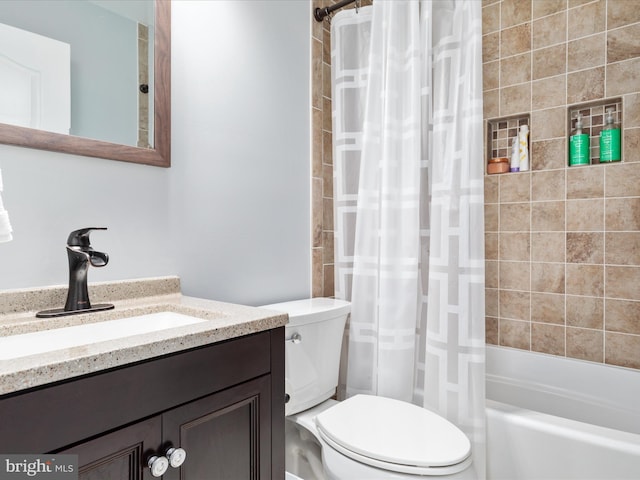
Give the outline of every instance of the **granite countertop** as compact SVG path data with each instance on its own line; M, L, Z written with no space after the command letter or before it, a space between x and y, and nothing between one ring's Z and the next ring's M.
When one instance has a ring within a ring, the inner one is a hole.
M169 311L203 319L204 322L106 341L100 341L79 347L65 348L44 353L0 361L0 395L22 390L176 352L279 327L287 324L287 315L257 308L184 296L180 293L180 282L178 276L94 284L88 286L92 304L113 303L115 308L111 310L46 319L34 317L37 311L64 306L67 286L0 291L0 337L130 317L152 313Z

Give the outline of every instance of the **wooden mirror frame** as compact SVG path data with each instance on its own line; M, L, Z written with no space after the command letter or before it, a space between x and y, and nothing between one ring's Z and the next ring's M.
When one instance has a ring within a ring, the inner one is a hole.
M150 165L170 168L171 162L171 22L171 0L155 0L154 77L154 149L117 144L100 140L61 134L0 123L0 143L30 148Z

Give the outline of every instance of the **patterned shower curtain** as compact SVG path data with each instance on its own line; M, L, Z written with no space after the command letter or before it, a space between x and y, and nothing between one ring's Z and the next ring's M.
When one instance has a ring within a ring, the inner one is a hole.
M348 332L346 395L366 393L406 400L441 413L467 433L473 444L474 467L478 479L485 479L484 364L484 260L481 53L481 3L462 0L377 0L371 7L341 12L333 18L331 27L333 121L336 297L353 302Z

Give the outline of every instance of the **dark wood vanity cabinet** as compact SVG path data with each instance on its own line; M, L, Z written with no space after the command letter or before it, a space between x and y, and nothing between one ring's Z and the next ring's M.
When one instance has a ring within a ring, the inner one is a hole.
M152 418L98 437L57 453L69 453L78 455L79 478L83 480L104 480L108 479L121 480L141 480L153 479L149 467L145 468L145 461L154 453L162 438L162 430L161 417L157 416Z
M168 469L162 478L166 480L205 480L284 479L284 328L273 330L234 339L54 385L0 398L0 453L69 453L78 455L80 478L84 480L146 480L154 478L147 465L150 457L163 455L171 447L184 449L188 457L181 467Z

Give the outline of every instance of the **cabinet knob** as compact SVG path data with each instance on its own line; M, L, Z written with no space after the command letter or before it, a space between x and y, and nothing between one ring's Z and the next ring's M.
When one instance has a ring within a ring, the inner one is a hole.
M168 460L171 467L176 468L180 467L184 462L186 458L186 451L181 448L169 448L166 452L166 456Z
M152 477L160 477L168 470L169 462L166 457L162 456L153 456L148 459L148 466L151 471Z

